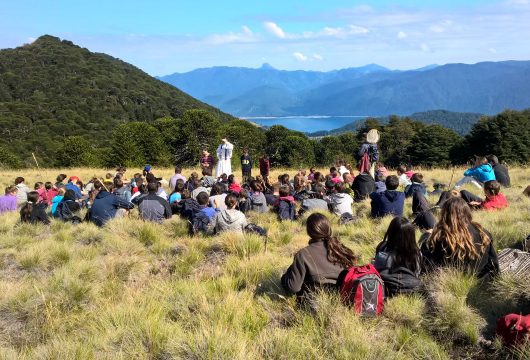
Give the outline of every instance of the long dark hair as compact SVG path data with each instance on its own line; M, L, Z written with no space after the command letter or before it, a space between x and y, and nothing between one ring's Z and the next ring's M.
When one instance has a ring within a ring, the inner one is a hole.
M438 242L445 251L447 258L455 258L461 261L480 258L490 244L491 240L481 225L473 221L471 210L465 200L460 197L455 197L449 199L443 204L440 219L434 228L428 244L432 250ZM477 250L473 237L469 229L470 225L474 226L479 233L480 241L480 251Z
M314 213L307 218L307 233L313 241L324 241L327 251L327 259L332 263L347 268L353 266L355 262L355 256L351 250L343 245L332 233L331 223L325 215L318 213Z
M22 207L20 211L21 221L24 222L30 222L31 214L35 205L37 204L39 197L39 193L36 191L32 191L27 194L27 201Z
M409 222L409 220L403 217L395 217L390 223L386 233L382 244L386 244L386 251L394 253L395 259L395 264L398 266L402 266L416 272L418 266L419 249L416 240L415 226ZM378 246L376 252L380 250Z

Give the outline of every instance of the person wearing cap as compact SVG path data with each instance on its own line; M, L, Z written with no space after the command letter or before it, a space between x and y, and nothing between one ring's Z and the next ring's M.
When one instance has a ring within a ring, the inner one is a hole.
M80 179L76 176L71 176L69 179L68 183L65 186L65 190L70 190L74 191L76 200L82 199L83 195L81 191L81 190L77 184L77 183L79 180Z
M223 174L230 175L232 174L231 167L231 159L234 146L233 146L226 138L222 139L222 144L218 146L217 150L218 164L217 162L216 174L218 178Z

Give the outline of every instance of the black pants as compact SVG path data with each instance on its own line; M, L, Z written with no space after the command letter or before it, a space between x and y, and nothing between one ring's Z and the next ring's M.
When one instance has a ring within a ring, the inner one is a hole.
M466 190L462 190L460 193L461 196L466 202L469 205L470 202L477 202L482 203L483 201L483 199L476 195ZM473 208L478 208L481 206L471 205L470 206Z

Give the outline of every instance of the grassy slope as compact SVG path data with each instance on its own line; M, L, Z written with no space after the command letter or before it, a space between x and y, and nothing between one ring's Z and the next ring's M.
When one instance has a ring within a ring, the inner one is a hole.
M361 319L338 303L336 296L319 294L317 315L296 308L294 298L285 298L279 284L279 276L292 260L292 254L308 243L302 222L278 223L272 214L252 215L251 221L266 226L270 234L266 252L262 239L254 236L236 236L227 234L213 238L189 238L186 234L186 225L176 217L160 225L141 222L134 213L129 219L115 220L101 230L89 224L74 226L54 222L51 227L17 225L17 215L0 217L0 358L84 359L95 358L149 358L153 359L194 358L240 359L253 358L303 359L314 358L369 359L423 359L528 357L530 349L526 348L515 354L495 346L486 352L478 344L479 335L491 336L495 317L508 312L528 311L530 279L521 288L509 278L503 277L494 283L495 290L485 288L472 278L450 271L432 275L425 280L432 294L429 298L400 296L387 301L384 316L374 319ZM530 171L512 168L514 187L506 191L511 208L496 213L476 212L474 218L492 232L498 249L512 245L530 233L530 199L521 197L522 187L530 183ZM358 224L334 227L341 238L366 263L373 257L375 247L382 238L390 219L376 222L363 218ZM38 180L55 178L58 170L24 171L28 185ZM450 172L438 170L424 173L427 181L449 181ZM94 174L103 175L103 170L75 169L66 172L86 178ZM1 188L12 180L18 173L5 171L0 179ZM167 169L155 172L167 178L172 172ZM513 294L523 294L519 302ZM409 202L406 209L407 216L411 213Z

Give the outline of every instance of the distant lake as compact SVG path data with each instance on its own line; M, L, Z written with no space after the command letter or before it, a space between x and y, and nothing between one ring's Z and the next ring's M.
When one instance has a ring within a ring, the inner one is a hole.
M260 125L269 127L275 125L281 125L289 129L309 133L326 130L333 130L360 119L366 118L368 116L290 116L286 117L250 117L244 118Z

